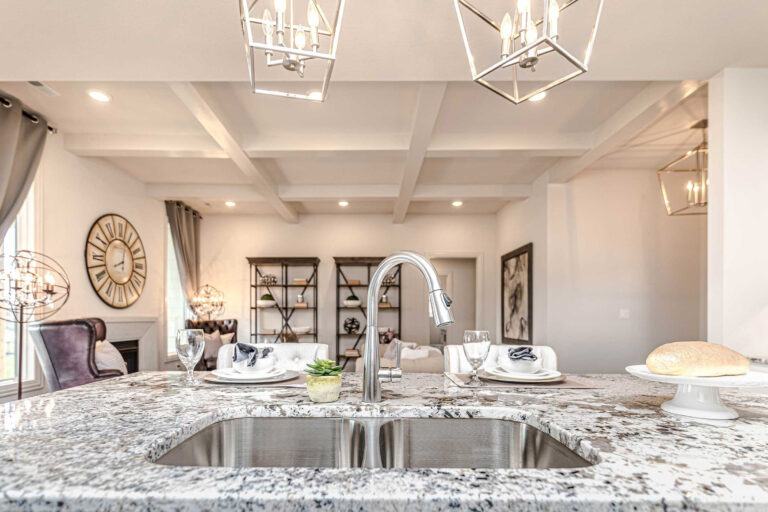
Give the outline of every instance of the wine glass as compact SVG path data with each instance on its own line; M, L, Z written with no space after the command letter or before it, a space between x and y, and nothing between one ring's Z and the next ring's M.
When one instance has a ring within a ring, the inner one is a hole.
M194 377L193 371L195 367L201 359L204 349L205 342L204 335L204 331L200 329L178 329L176 337L176 350L179 358L186 368L187 372L185 383L189 386L197 385L198 381Z
M480 385L480 381L477 375L478 369L482 366L488 355L491 343L489 331L468 330L464 332L463 343L464 354L472 367L472 376L469 385L476 386Z

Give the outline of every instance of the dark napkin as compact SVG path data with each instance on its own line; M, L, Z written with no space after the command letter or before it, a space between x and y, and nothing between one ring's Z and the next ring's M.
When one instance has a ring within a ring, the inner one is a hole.
M535 361L539 358L532 352L532 347L513 347L509 349L508 354L510 360L520 360Z
M269 347L261 349L255 346L237 342L235 346L233 357L233 362L239 362L247 359L247 366L251 367L255 365L257 360L261 358L266 358L270 353L274 351L274 348Z

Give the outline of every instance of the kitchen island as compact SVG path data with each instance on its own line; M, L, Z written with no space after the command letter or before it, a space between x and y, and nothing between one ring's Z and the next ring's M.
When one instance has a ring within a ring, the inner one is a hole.
M664 414L658 406L673 395L675 387L638 380L626 375L575 376L580 382L596 385L599 389L496 389L479 392L457 387L442 375L406 374L400 383L385 385L382 404L361 404L360 375L345 374L341 400L330 404L311 404L304 389L259 389L254 387L207 384L191 390L180 386L180 372L143 372L4 405L0 446L0 510L327 510L764 510L768 510L768 389L722 393L724 399L742 415L739 420L710 423ZM281 416L495 418L524 422L551 435L595 465L572 469L349 469L182 467L154 464L154 460L194 433L219 420L252 416Z

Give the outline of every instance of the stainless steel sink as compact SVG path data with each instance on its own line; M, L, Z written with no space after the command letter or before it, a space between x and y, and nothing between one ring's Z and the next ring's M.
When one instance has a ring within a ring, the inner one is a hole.
M593 465L550 436L528 425L511 421L491 419L357 418L240 418L215 423L198 432L163 455L156 462L160 464L184 466L277 467L379 468L573 468Z

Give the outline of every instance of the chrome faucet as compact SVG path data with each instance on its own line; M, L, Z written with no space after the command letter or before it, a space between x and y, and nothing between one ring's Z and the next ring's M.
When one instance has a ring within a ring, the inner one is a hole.
M410 263L417 267L422 273L428 284L430 309L436 326L441 327L453 324L454 320L451 310L452 301L442 290L436 271L430 262L424 257L414 252L404 251L391 255L382 261L370 280L367 301L367 319L363 374L363 402L368 403L381 402L381 381L393 382L401 380L402 372L400 362L401 346L397 344L396 368L381 369L377 322L378 312L378 296L384 278L392 268L403 263Z

